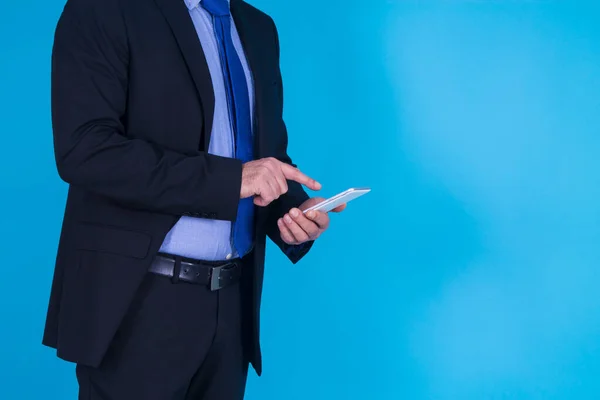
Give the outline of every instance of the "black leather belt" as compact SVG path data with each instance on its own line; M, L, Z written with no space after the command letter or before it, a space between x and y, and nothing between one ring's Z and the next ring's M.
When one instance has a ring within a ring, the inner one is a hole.
M211 291L216 291L240 280L242 268L242 263L240 259L231 260L220 262L206 262L195 260L184 259L166 254L159 254L155 258L150 267L149 272L170 278L174 281L182 281L195 284L208 285Z

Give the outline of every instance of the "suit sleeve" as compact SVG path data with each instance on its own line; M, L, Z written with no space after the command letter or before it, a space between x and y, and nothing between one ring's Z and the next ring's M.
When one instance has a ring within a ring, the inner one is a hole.
M287 244L282 240L278 226L277 221L293 208L299 206L305 201L309 199L308 195L304 190L301 184L294 181L288 181L288 192L272 203L269 207L269 213L267 221L267 233L269 237L286 255L294 264L298 262L308 253L314 242L312 241L299 245L292 246ZM283 117L283 87L282 78L279 66L279 56L280 50L278 34L276 27L271 19L276 44L277 56L277 86L279 89L278 109L276 117L277 119L277 139L276 154L275 158L285 163L295 166L287 152L288 142L287 130Z
M183 154L141 139L128 137L124 124L128 91L129 48L126 27L118 0L68 0L57 25L52 55L52 117L56 163L60 177L67 183L81 187L128 207L166 214L200 216L233 221L236 217L240 193L242 164L238 160L211 155L198 151Z

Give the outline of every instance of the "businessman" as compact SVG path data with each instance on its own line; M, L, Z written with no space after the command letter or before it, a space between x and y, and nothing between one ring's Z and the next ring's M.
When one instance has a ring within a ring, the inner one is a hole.
M300 212L321 200L308 197L302 185L317 191L321 185L296 169L287 153L287 132L282 118L283 100L277 31L270 17L241 0L68 0L57 26L52 59L52 113L55 155L59 174L69 187L43 342L57 349L58 356L76 364L80 400L110 400L243 399L249 362L260 375L262 366L259 339L260 306L267 235L294 262L298 262L330 223L326 212Z

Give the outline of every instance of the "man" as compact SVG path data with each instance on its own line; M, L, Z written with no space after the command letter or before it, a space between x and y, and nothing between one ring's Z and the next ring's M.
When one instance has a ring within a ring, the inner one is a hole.
M70 184L43 342L57 349L60 358L76 363L80 399L109 400L242 399L249 361L260 375L259 319L266 237L270 237L295 264L330 223L327 214L299 212L321 200L308 198L301 185L317 191L321 185L294 168L287 153L287 133L282 117L282 88L277 31L271 18L241 0L72 0L70 0L68 0L57 27L52 61L52 100L55 153L60 177Z

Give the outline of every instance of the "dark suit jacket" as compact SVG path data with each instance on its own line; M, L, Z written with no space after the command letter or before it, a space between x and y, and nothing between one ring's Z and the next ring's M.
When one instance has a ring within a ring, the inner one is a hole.
M68 0L57 27L52 58L52 112L55 152L59 176L70 185L55 269L43 343L57 349L60 358L91 366L99 365L134 296L165 236L182 215L235 221L240 192L242 164L237 160L207 154L214 108L214 94L208 69L197 34L183 0ZM231 0L231 7L254 78L256 106L255 125L257 158L272 157L291 164L287 151L287 132L282 118L283 100L277 31L271 18L241 0ZM256 240L248 298L251 309L249 325L253 334L248 347L248 356L260 375L259 317L266 239L267 235L296 263L311 246L293 251L281 240L276 222L282 215L309 198L299 184L290 183L288 193L266 208L257 210Z

